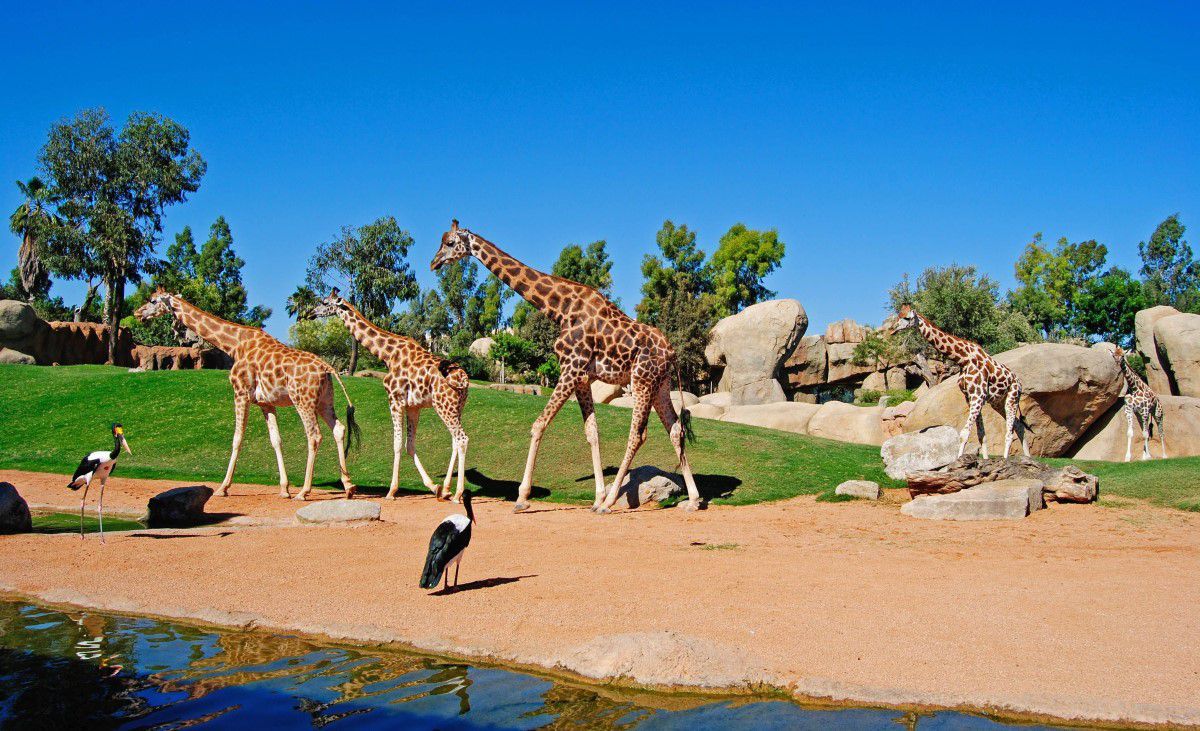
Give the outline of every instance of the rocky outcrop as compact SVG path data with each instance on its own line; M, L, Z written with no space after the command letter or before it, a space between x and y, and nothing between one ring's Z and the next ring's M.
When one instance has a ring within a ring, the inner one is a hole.
M155 370L182 370L201 369L205 367L205 352L197 347L150 346L139 345L134 347L132 357L136 368L146 371Z
M826 383L827 367L826 343L823 336L817 335L806 335L801 340L794 352L785 362L784 369L789 385L795 388L802 388L820 385Z
M1136 349L1145 361L1147 378L1147 382L1151 389L1160 395L1172 393L1166 372L1160 360L1158 349L1154 335L1154 328L1158 320L1181 313L1174 308L1166 305L1153 307L1137 312L1135 316L1135 331Z
M488 385L489 389L529 395L541 395L542 389L541 385L531 384L507 384L493 383Z
M206 521L205 506L213 494L213 489L206 486L187 486L169 489L149 499L146 514L140 521L152 528L186 526L202 524Z
M490 337L482 337L473 341L469 347L469 352L477 357L486 358L490 357L490 353L495 341Z
M364 500L335 499L312 502L296 511L297 520L302 523L315 524L346 523L366 522L379 520L381 512L380 503Z
M904 426L908 416L916 406L915 401L905 401L893 406L886 406L881 415L881 425L885 439L904 434Z
M873 481L859 480L849 480L838 485L835 489L835 494L870 500L879 500L881 493L881 489L879 484Z
M1166 453L1170 457L1200 456L1200 398L1161 395L1159 399L1163 407ZM1092 427L1073 449L1070 456L1082 460L1124 461L1128 444L1127 423L1124 413L1122 401L1117 403L1100 419ZM1135 419L1131 452L1132 459L1140 459L1142 454L1142 432ZM1152 458L1159 459L1162 455L1162 440L1156 428L1152 435L1149 447Z
M912 496L954 493L986 483L1013 479L1034 480L1043 486L1047 499L1070 502L1092 502L1098 495L1099 487L1098 478L1071 465L1061 468L1055 468L1031 458L995 459L984 460L972 455L966 455L945 466L935 470L908 473L908 488Z
M877 445L881 445L883 441L881 422L883 407L861 407L841 402L832 401L821 405L809 421L807 429L809 435L841 441Z
M673 391L671 394L672 403L677 413L684 408L689 408L700 401L694 394L687 392L683 392L682 395L677 391ZM632 408L635 404L635 398L631 395L626 395L611 399L608 403L611 405L626 408Z
M736 314L721 320L712 329L705 356L710 366L724 368L716 391L731 393L733 404L755 404L787 401L780 379L780 368L797 347L808 325L808 318L800 302L789 298L755 304Z
M1030 479L1009 479L989 483L966 490L949 494L925 495L918 497L901 507L901 513L917 518L941 520L1007 520L1020 519L1044 507L1041 481Z
M25 500L11 483L5 482L0 482L0 534L7 534L24 533L32 531L31 513Z
M732 406L725 410L721 420L802 434L807 434L810 420L821 409L819 405L787 402L769 404Z
M1026 420L1032 427L1026 438L1032 454L1045 456L1061 456L1067 454L1093 423L1106 413L1117 401L1123 381L1111 356L1101 350L1066 344L1045 343L1025 346L997 355L995 359L1014 370L1025 388L1021 404ZM955 376L931 388L918 399L904 426L907 433L933 426L950 425L961 428L967 418L967 405ZM1005 433L1004 416L991 405L984 408L985 426L990 454L1002 453ZM977 434L973 432L967 451L977 450Z
M621 385L615 385L602 382L597 380L592 382L590 386L593 402L606 404L621 396L625 393L625 387Z
M629 471L627 480L620 490L614 506L621 508L637 508L648 503L658 504L672 497L683 495L686 491L676 475L669 474L654 466L642 465Z
M898 435L887 439L881 447L881 455L887 476L900 480L906 479L910 474L937 469L953 462L958 458L959 442L958 432L951 426L929 427L919 432Z
M1191 397L1200 397L1200 314L1174 314L1157 320L1154 325L1153 332L1161 366L1165 372L1171 390L1158 392Z

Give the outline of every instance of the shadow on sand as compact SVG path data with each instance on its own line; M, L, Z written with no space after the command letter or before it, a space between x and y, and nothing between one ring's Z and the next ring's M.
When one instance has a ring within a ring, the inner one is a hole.
M439 590L430 593L430 596L445 596L466 591L470 591L489 588L517 582L523 579L534 578L538 575L524 575L526 576L506 577L498 577L462 583L457 586Z

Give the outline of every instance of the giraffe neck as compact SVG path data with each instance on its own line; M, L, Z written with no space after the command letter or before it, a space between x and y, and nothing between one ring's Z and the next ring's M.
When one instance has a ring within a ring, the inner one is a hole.
M942 330L934 325L923 316L917 313L918 329L927 342L939 352L960 365L966 366L972 360L969 356L976 355L983 351L975 343L955 336Z
M1119 367L1126 382L1130 393L1136 393L1148 387L1132 369L1124 357L1119 357Z
M536 308L561 325L562 319L560 308L564 298L557 294L551 297L550 292L563 289L565 280L546 274L522 263L489 241L473 233L469 233L470 249L471 253L498 278L509 286Z
M252 334L262 334L261 330L229 322L204 311L176 296L171 296L169 300L170 307L178 321L204 340L222 350L229 353L248 336Z
M353 337L357 340L373 354L386 363L392 355L385 346L388 341L400 340L401 336L382 329L369 320L351 304L347 301L344 308L339 308L339 314Z

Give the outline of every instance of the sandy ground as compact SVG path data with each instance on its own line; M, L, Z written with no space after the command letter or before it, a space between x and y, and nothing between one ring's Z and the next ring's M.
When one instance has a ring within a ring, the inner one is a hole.
M1081 719L1200 725L1200 516L1132 503L1128 508L1055 505L1023 521L967 524L918 521L898 513L898 493L881 503L817 503L807 497L776 504L700 511L644 510L597 516L582 508L536 503L528 513L512 514L511 504L479 499L475 539L462 565L462 588L445 596L416 588L430 532L439 520L458 508L422 495L383 503L383 521L362 527L303 527L290 524L298 504L279 499L271 487L235 485L233 497L211 499L209 511L239 514L242 525L111 534L107 544L69 534L0 537L0 589L45 600L225 624L282 628L365 642L400 642L426 650L501 660L650 685L723 687L776 686L799 695L877 703L987 709ZM33 505L76 506L62 476L0 471ZM115 478L110 481L105 507L138 514L153 493L181 483Z

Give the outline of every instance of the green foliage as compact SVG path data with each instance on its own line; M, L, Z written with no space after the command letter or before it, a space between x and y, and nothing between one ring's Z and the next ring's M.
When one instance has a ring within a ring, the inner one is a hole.
M533 379L539 368L546 360L533 343L518 336L502 331L492 335L494 341L490 353L491 358L500 365L503 382L527 382Z
M1126 348L1131 347L1134 339L1134 322L1137 311L1153 305L1146 288L1127 271L1118 267L1113 267L1101 276L1086 280L1075 295L1074 330L1080 334L1093 335Z
M883 369L894 363L899 363L907 357L907 351L899 337L881 330L869 329L864 340L855 345L851 358L851 362L856 365L870 365L879 369Z
M1025 342L1036 342L1040 338L1024 315L999 302L997 283L986 275L980 275L974 266L951 265L944 267L930 267L923 271L913 286L907 275L888 293L894 310L906 302L914 305L918 311L940 328L950 333L979 343L990 353L1002 352ZM911 352L928 352L927 344L914 330L905 331L901 343Z
M306 285L299 285L286 300L285 309L287 314L294 319L303 315L311 310L321 299L312 288Z
M1200 263L1194 257L1191 247L1183 237L1186 229L1179 219L1179 214L1173 214L1157 226L1149 241L1139 243L1138 248L1143 264L1141 270L1149 300L1153 305L1166 304L1185 312L1200 312Z
M409 310L397 318L397 326L400 331L422 341L428 340L441 352L452 352L465 349L476 339L489 334L501 326L503 306L512 293L499 279L490 274L480 283L480 268L473 259L467 258L443 266L437 272L437 287L425 292L410 305Z
M333 317L317 320L298 320L289 329L289 340L292 347L316 354L339 370L347 369L350 363L353 340L348 329L340 318ZM372 369L379 369L383 367L382 363L368 352L364 351L359 354L360 366Z
M1037 233L1015 265L1015 274L1020 286L1009 295L1010 304L1025 315L1029 322L1046 337L1057 335L1080 335L1078 305L1077 301L1086 283L1094 278L1104 265L1107 255L1107 248L1094 240L1071 243L1064 237L1060 239L1052 251L1042 244L1042 233Z
M715 314L719 318L734 314L748 306L774 297L775 293L764 286L762 280L779 266L785 254L785 244L779 240L776 229L761 231L749 229L742 223L737 223L722 236L709 264L709 276L713 282Z
M612 262L606 250L606 241L598 240L588 245L586 249L576 244L571 244L563 248L552 269L552 274L594 288L610 299L613 281L611 272Z
M472 380L490 380L492 365L490 359L481 357L471 352L467 349L459 349L447 354L447 359L461 366Z
M885 394L888 398L888 405L895 405L907 401L911 401L915 400L915 394L914 390L908 389L895 389L886 391L882 391L871 389L859 389L854 400L854 404L865 406L876 406Z
M44 300L48 297L51 285L49 268L43 263L43 242L48 230L62 223L53 209L56 199L50 188L39 178L35 176L24 182L17 180L16 184L24 200L10 216L10 230L21 238L18 254L17 277L13 280L16 285L13 298L30 301Z
M1145 381L1147 377L1146 370L1146 360L1140 353L1128 353L1126 356L1126 361L1135 373Z
M537 366L536 372L541 382L547 385L556 385L561 373L561 368L557 356L552 356Z

